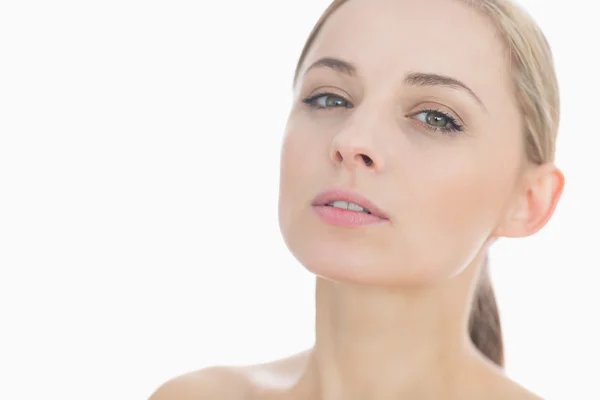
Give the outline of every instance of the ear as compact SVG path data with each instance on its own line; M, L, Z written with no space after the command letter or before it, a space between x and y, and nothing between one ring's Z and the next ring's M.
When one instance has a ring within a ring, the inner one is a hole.
M531 236L544 227L554 212L563 191L564 183L564 176L560 170L552 164L530 167L525 173L521 181L521 185L517 187L517 191L513 200L509 206L503 220L493 236L502 236L510 238L515 238Z

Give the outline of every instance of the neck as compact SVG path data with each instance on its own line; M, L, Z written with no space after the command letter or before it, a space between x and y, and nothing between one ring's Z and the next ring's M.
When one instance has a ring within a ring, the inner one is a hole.
M418 399L449 398L448 394L454 391L462 366L466 366L471 350L467 327L473 271L466 271L437 287L398 291L387 289L352 285L317 278L316 297L316 341L311 356L311 365L320 397L324 400L344 400L374 398L382 400L403 398Z

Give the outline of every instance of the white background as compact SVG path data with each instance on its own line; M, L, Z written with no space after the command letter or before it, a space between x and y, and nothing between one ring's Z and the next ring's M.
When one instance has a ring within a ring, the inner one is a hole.
M290 100L293 69L306 37L328 0L276 1L33 1L2 1L0 15L0 399L145 399L168 378L209 365L253 363L282 357L312 345L313 279L288 253L280 237L276 216L279 150ZM549 226L530 239L498 242L491 255L492 272L501 311L507 351L508 375L550 399L600 399L597 383L600 347L597 237L600 222L598 180L600 62L594 52L600 31L590 0L553 1L531 0L524 2L545 31L554 49L562 92L563 111L557 162L568 178L564 196Z

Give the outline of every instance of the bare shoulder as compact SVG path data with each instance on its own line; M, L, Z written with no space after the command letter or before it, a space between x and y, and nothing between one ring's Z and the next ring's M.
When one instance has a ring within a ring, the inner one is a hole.
M161 385L151 396L149 400L188 400L221 399L226 400L231 399L240 400L252 398L252 389L243 373L236 368L219 366L217 367L211 367L185 374L172 379Z
M499 396L495 396L499 399L527 400L543 400L541 397L532 392L515 382L506 378L506 381L502 387L498 392Z
M307 352L303 352L293 356L262 364L233 367L227 366L220 366L207 368L179 376L166 382L156 390L149 400L203 400L207 399L232 400L276 400L294 398L290 396L290 392L301 375L303 368L307 361ZM302 392L299 398L306 399Z
M485 398L492 400L502 400L506 399L517 400L543 400L542 398L529 390L517 382L508 377L502 370L496 370L489 378L486 392L488 393Z

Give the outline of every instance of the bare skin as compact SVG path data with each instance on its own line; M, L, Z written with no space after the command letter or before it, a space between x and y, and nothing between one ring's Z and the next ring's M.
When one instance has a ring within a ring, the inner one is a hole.
M307 351L273 363L241 367L216 367L185 375L164 384L150 399L376 400L540 399L510 379L473 347L468 335L467 322L482 262L490 244L500 237L527 237L546 225L562 192L564 177L554 165L531 165L526 159L521 128L522 120L514 95L504 46L487 18L456 0L352 0L333 14L315 41L300 71L282 150L279 220L285 243L302 265L317 276L315 345ZM379 225L349 228L329 225L314 213L313 200L318 193L331 188L350 190L365 196L388 216ZM451 77L469 87L423 84L426 74Z
M327 397L320 394L318 380L314 375L314 371L310 369L313 349L266 364L237 367L214 367L183 375L165 383L149 400L165 400L169 399L192 400L214 399L251 400L304 400L337 399L342 397ZM412 392L400 393L393 397L380 397L360 394L349 399L445 399L480 400L484 398L491 400L540 400L541 398L509 379L495 366L475 354L471 365L461 366L463 388L457 385L454 393L440 391L439 388L432 387L428 392Z
M319 279L317 293L317 310L327 310L317 313L317 333L316 344L313 348L287 358L264 364L235 367L212 367L181 376L165 384L152 396L150 400L187 399L301 400L374 399L383 400L411 399L476 400L487 399L536 400L541 398L508 378L502 370L479 353L465 337L460 346L449 347L457 342L448 339L448 348L427 354L427 350L415 348L411 352L402 340L395 346L392 338L386 338L399 331L390 327L388 320L379 320L388 326L377 333L376 340L372 331L345 323L339 327L332 323L333 319L327 314L339 310L331 306L329 285L339 284ZM472 281L472 277L466 277L478 269L470 267L458 278L465 283ZM369 342L359 347L353 334L367 335ZM346 347L337 341L341 338L347 340L350 346ZM442 333L436 339L443 343L446 339ZM431 340L423 340L421 344L431 346ZM351 373L352 381L343 379ZM406 355L407 359L399 358L398 354ZM339 332L351 328L351 332ZM341 359L336 354L344 354Z

